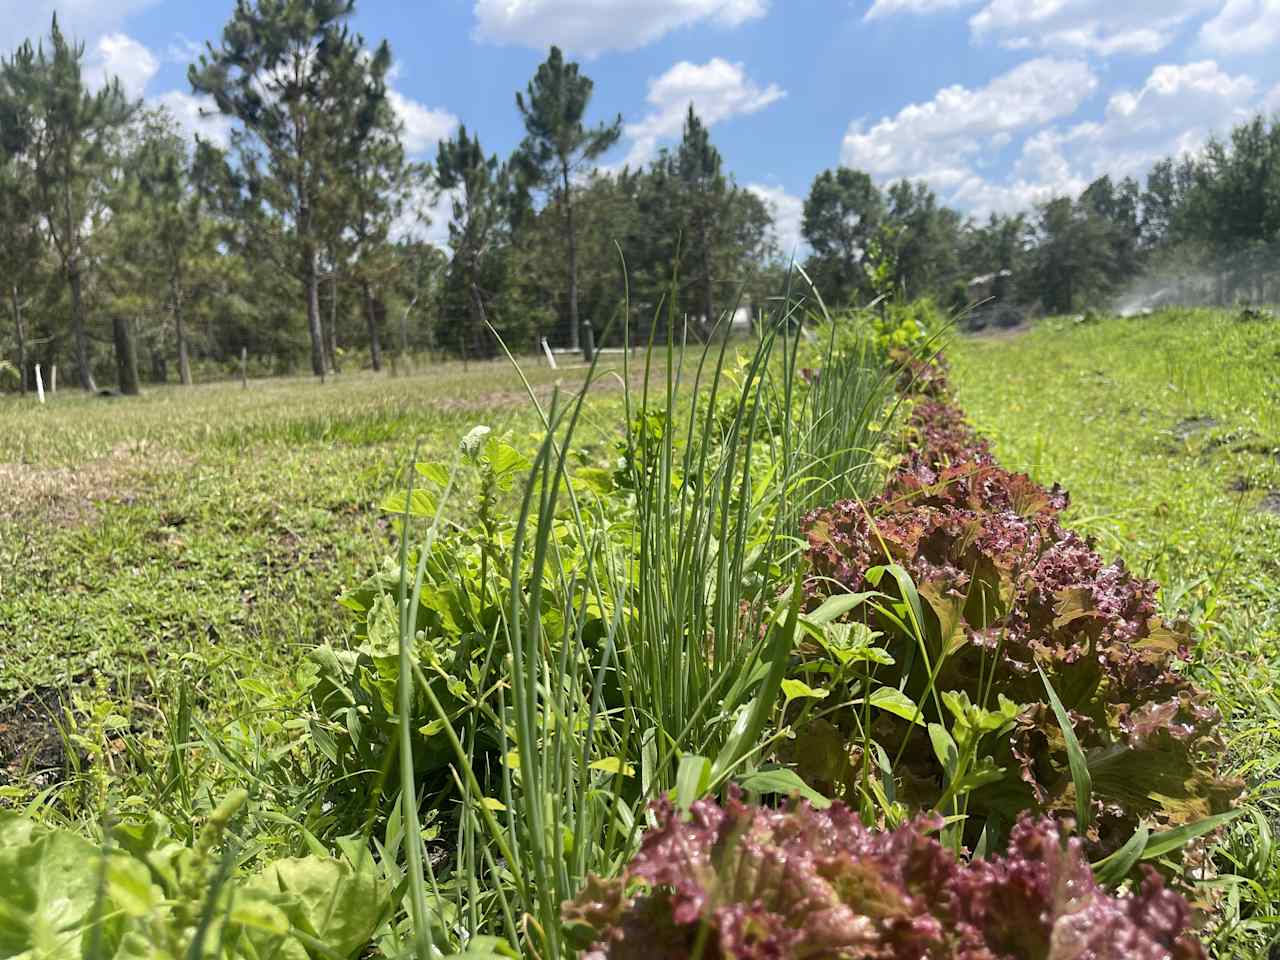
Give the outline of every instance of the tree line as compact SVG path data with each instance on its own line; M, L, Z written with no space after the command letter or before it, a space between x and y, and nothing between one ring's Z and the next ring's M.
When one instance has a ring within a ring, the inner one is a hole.
M760 304L785 286L791 251L778 249L771 209L757 194L738 185L691 105L679 141L639 169L600 169L599 160L621 138L622 117L589 123L593 82L554 47L513 103L526 135L508 158L486 151L477 133L461 125L427 163L411 160L387 86L392 51L350 31L355 0L238 0L221 36L188 69L189 83L231 126L226 146L188 135L169 111L128 98L115 78L96 88L83 75L84 47L64 35L55 16L48 35L0 59L0 274L9 321L0 333L0 357L12 358L13 387L30 389L34 365L62 364L90 392L103 380L122 393L137 393L141 382L218 376L246 355L257 373L308 369L321 379L351 364L379 369L412 356L493 356L503 342L516 351L534 350L541 339L576 349L588 321L597 337L621 337L623 311L634 340L665 333L649 326L668 308L700 339L739 304ZM1275 298L1280 210L1280 126L1259 117L1194 155L1160 161L1145 180L1100 178L1077 197L1058 197L1026 212L976 221L942 203L928 185L904 180L881 188L866 173L846 168L823 171L814 180L803 208L804 267L828 306L838 308L887 296L927 297L960 310L980 295L1053 313L1103 305L1142 278L1177 277L1159 294L1231 300ZM447 250L424 240L429 210L443 197L449 218ZM995 280L982 288L969 282L980 274Z

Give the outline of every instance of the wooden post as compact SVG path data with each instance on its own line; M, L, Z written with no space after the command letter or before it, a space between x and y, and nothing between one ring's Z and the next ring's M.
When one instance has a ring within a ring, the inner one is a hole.
M57 364L51 365L50 388L50 394L56 394L57 382Z
M247 389L247 347L242 346L240 358L240 369L242 385L242 389Z
M40 363L35 363L35 375L38 399L41 404L45 404L45 393L43 380Z
M583 321L581 325L582 329L582 346L584 361L589 364L593 362L596 353L594 331L590 321Z

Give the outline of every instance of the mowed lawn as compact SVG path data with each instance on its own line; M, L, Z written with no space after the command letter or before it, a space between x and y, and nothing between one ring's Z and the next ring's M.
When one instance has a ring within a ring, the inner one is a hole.
M377 504L404 482L412 454L449 461L464 433L479 424L520 437L541 437L540 421L518 374L505 362L428 366L407 377L346 372L324 384L305 378L148 389L142 398L97 399L64 388L42 408L33 399L0 398L0 788L19 799L43 781L39 767L60 765L58 724L65 724L72 691L96 702L113 702L133 726L169 714L179 681L214 715L235 709L232 703L244 690L287 690L305 646L349 631L336 597L374 572L394 549L394 531ZM580 368L555 371L531 363L526 373L541 402L549 398L555 383L575 391L585 376ZM597 384L602 399L588 408L616 433L619 378L606 375Z
M1280 807L1280 542L1280 319L1233 312L1171 311L1151 316L1083 324L1051 320L1013 335L959 338L948 350L959 399L980 431L992 438L1001 463L1045 483L1059 482L1073 495L1067 522L1096 538L1104 554L1125 559L1132 569L1161 582L1167 612L1184 611L1197 625L1196 673L1224 714L1233 767L1274 824ZM1262 880L1280 895L1279 857Z

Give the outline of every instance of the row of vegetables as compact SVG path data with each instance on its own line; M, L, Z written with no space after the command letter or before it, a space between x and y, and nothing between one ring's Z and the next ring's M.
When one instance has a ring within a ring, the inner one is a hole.
M682 812L663 800L637 854L620 877L594 881L564 908L564 918L592 958L713 957L1053 958L1191 958L1204 956L1188 901L1167 885L1205 857L1204 838L1228 819L1242 786L1220 775L1220 716L1188 676L1190 627L1161 615L1156 584L1102 558L1091 543L1061 525L1069 496L1002 468L951 397L941 359L905 365L910 449L878 498L844 500L805 516L807 610L848 609L834 626L844 642L797 649L796 672L839 709L807 714L780 755L820 796L778 808L748 802L732 787L723 803L704 798ZM853 672L831 665L863 643Z

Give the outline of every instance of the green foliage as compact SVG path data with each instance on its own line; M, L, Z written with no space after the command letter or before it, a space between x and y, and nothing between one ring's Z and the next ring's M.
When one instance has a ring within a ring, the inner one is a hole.
M354 848L354 860L315 856L274 861L253 875L236 871L229 827L245 800L244 792L233 795L213 810L193 847L174 842L169 824L159 815L144 823L121 823L100 846L66 830L51 830L5 810L0 813L0 949L6 956L80 956L140 960L184 957L251 958L265 955L292 958L357 956L392 913L391 891L368 853Z

